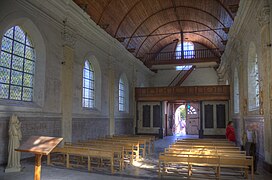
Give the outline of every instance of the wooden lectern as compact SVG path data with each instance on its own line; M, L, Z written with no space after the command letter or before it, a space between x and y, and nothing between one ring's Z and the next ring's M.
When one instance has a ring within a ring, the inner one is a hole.
M14 149L17 151L23 152L27 152L34 153L35 155L35 169L34 180L40 180L41 168L41 159L43 155L47 155L64 139L62 138L53 137L41 136L31 136L28 140L21 145L18 149Z

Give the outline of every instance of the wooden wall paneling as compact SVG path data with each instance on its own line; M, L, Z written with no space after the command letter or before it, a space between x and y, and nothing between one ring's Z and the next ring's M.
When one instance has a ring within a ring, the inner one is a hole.
M216 114L217 120L216 118L217 122L217 128L226 128L226 115L225 108L225 104L217 104L216 107Z
M228 85L219 85L217 86L194 86L172 87L159 87L139 88L135 88L135 93L136 91L135 97L137 101L151 101L176 100L180 100L181 98L184 100L229 100L230 98L230 90Z
M143 127L150 127L150 123L151 121L150 117L151 113L150 115L151 111L151 106L149 105L144 105L143 108L143 119L141 120L143 120L142 124L143 122Z
M160 127L161 123L161 118L160 105L153 105L153 127Z
M204 105L204 128L214 128L214 124L213 113L213 105L211 104L206 104L208 105Z

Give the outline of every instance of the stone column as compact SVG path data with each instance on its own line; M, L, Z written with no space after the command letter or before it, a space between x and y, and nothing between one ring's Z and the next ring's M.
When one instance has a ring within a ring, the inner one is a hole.
M61 99L62 121L62 136L64 139L63 143L64 142L71 142L72 140L72 118L73 96L73 80L74 54L74 47L76 40L75 35L71 32L68 31L65 26L63 33L62 32L63 44L63 61L61 62L62 66L61 71Z
M114 135L115 133L115 119L114 115L115 107L115 77L114 64L112 59L110 59L109 72L109 121L110 127L109 129L110 135Z

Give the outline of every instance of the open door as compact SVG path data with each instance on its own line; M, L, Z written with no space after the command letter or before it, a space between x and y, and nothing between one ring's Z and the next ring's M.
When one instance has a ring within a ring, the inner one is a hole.
M200 118L199 113L200 115L199 109L200 111L199 105L200 107L199 103L193 102L195 103L187 103L186 106L186 113L187 111L186 118L186 134L191 135L198 135L199 131Z

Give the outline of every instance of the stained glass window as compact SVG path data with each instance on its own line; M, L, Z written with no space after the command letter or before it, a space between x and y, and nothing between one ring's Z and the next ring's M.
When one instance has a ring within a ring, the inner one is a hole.
M189 104L187 106L187 114L197 114L197 112L195 108Z
M30 38L27 33L22 30L19 26L15 26L7 30L2 39L1 45L0 64L0 99L6 99L22 101L33 101L33 83L34 79L35 59L35 52L33 44Z
M94 75L95 77L94 71L92 66L88 60L86 60L84 65L83 74L83 93L82 106L88 108L94 108L94 99L95 101L94 92L95 87L94 80Z
M125 89L124 80L121 78L120 77L119 84L119 111L125 111Z

